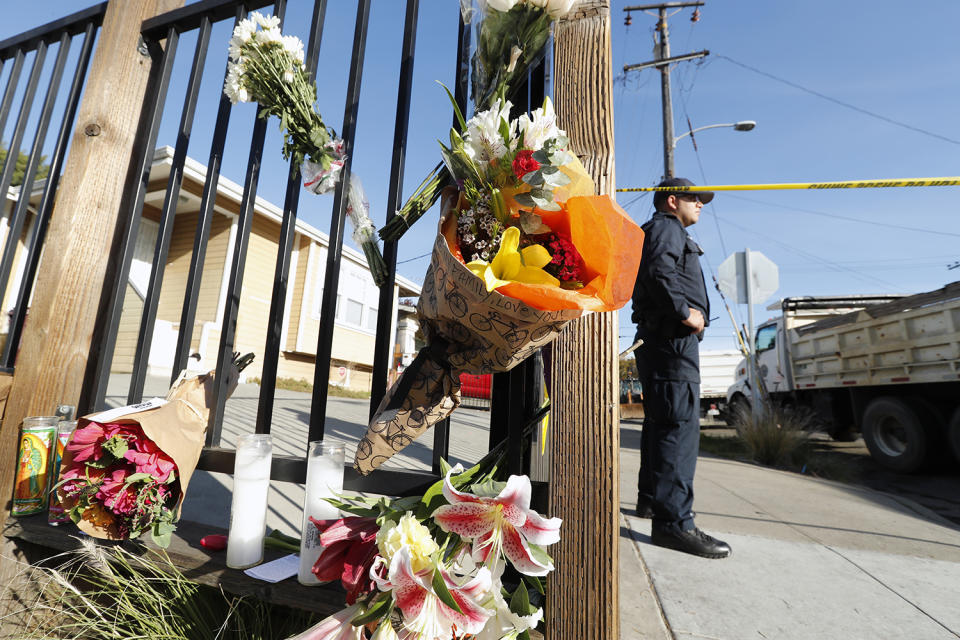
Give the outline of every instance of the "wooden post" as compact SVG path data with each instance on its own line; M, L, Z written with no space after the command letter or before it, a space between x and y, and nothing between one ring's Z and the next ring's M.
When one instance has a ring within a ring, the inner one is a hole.
M92 61L48 231L31 304L22 335L12 385L0 431L0 489L3 493L0 526L9 514L20 424L26 415L50 415L58 403L78 404L90 352L92 339L110 264L111 252L131 169L132 152L152 60L139 51L141 21L183 5L184 0L139 0L135 2L112 0L108 6ZM0 563L0 577L9 573L9 547Z
M617 345L618 331L616 312L592 314L569 325L554 345L553 358L549 445L551 450L550 515L563 518L561 542L551 548L557 570L551 574L545 618L548 640L618 640L619 636L618 568L619 558L619 414ZM566 18L558 22L555 29L555 106L561 128L569 134L571 150L580 157L602 193L614 193L614 166L612 82L609 0L582 0Z

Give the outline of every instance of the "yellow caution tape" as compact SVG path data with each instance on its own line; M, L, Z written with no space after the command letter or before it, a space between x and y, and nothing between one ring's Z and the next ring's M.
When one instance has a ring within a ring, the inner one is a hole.
M693 186L629 188L616 189L616 192L664 191L675 192L687 191L691 192L716 191L780 190L797 189L844 189L867 188L912 187L943 186L960 186L960 176L949 177L916 178L904 179L872 180L802 183L782 183L760 184Z

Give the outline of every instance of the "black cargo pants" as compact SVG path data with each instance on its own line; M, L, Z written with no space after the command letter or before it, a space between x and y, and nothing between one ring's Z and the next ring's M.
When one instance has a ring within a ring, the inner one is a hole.
M654 524L685 530L693 529L693 483L699 447L699 346L696 337L658 339L648 335L636 354L643 390L644 419L641 443L641 466L638 481L638 493L641 498L649 496L653 509Z

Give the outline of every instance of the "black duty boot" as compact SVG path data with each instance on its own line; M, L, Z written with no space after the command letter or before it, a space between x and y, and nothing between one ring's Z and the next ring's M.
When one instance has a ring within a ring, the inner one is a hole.
M641 518L650 519L653 517L653 508L649 498L641 496L638 496L636 511L636 515Z
M654 545L684 552L703 557L715 559L724 558L731 554L731 547L726 543L716 539L696 528L688 531L680 531L667 527L661 527L654 525L651 531L651 538Z

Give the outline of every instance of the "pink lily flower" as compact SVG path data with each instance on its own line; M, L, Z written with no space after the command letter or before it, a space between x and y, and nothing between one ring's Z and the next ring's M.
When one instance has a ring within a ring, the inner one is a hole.
M346 599L347 604L353 604L360 595L373 591L374 585L369 576L370 569L378 555L376 536L379 529L375 518L354 516L333 520L317 520L311 517L311 521L321 531L320 540L323 550L311 571L320 580L326 582L339 579L347 592Z
M349 622L361 612L361 605L353 605L336 613L321 621L312 627L301 633L287 640L365 640L364 626L355 627Z
M103 426L95 422L90 422L83 427L76 430L65 448L72 453L74 462L82 462L92 459L96 460L102 457L101 443L106 439Z
M481 631L495 611L488 609L479 603L487 599L493 586L492 575L487 567L482 567L475 576L461 585L451 574L438 567L451 595L463 613L459 613L442 602L433 591L431 583L433 568L417 573L413 572L409 546L404 545L395 553L388 570L386 579L380 577L382 567L387 561L379 556L369 574L381 591L392 591L395 604L403 613L403 627L420 640L445 640L465 634L475 634Z
M464 539L475 541L473 551L486 564L492 555L496 559L501 551L519 572L533 576L543 576L553 570L552 562L544 563L536 559L531 552L530 544L545 546L559 541L560 518L545 519L530 508L531 488L529 477L523 476L510 476L504 489L494 499L456 490L450 481L451 474L463 472L462 466L458 465L449 471L444 481L443 494L450 504L439 507L433 512L433 520L445 531L455 533Z

